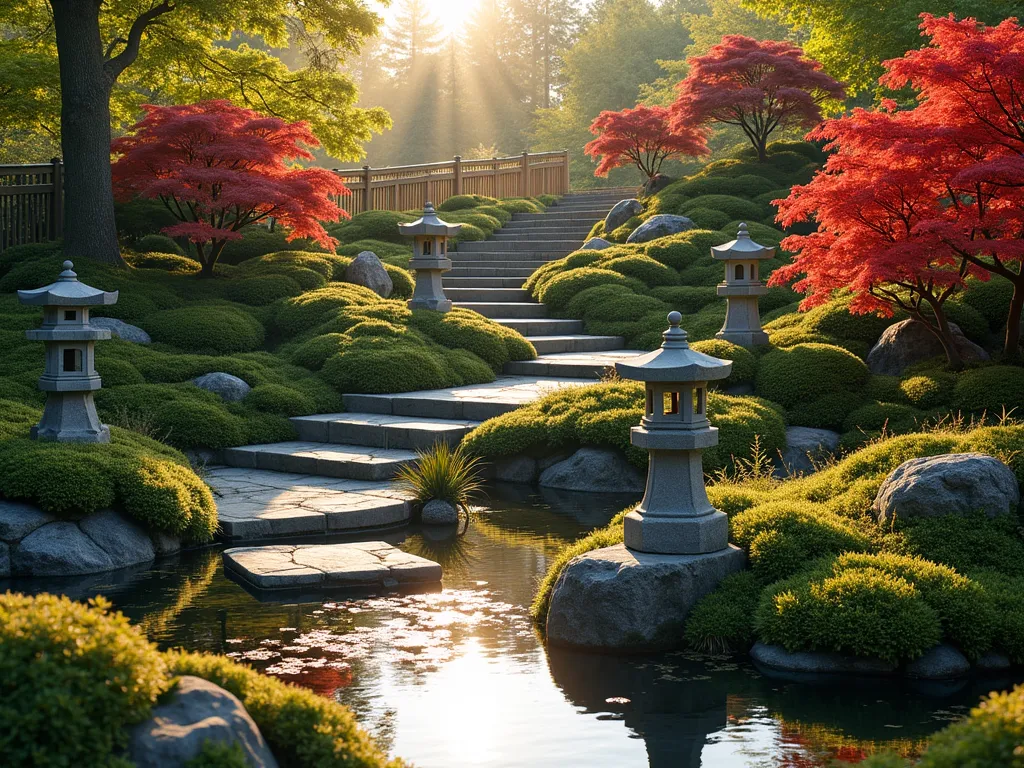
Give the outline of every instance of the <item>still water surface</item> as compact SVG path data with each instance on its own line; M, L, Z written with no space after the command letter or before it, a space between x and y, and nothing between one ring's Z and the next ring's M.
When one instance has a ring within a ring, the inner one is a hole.
M224 653L270 674L303 685L350 706L383 745L422 768L458 768L466 766L713 768L814 767L854 763L883 747L914 755L931 733L963 715L984 692L1009 681L974 682L960 687L917 688L866 680L862 686L779 682L762 676L748 662L683 653L638 657L617 657L544 649L527 613L536 586L558 548L600 525L632 500L585 495L537 495L510 487L496 487L463 536L453 537L418 529L369 536L443 563L444 590L434 594L366 597L310 595L263 603L223 574L219 549L206 550L159 562L152 570L47 586L75 597L103 593L162 646Z

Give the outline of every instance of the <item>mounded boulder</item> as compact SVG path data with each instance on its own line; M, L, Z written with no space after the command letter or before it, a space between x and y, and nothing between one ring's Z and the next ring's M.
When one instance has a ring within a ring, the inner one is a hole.
M520 456L498 460L494 465L494 478L500 481L525 484L534 482L537 478L538 466L536 459L528 456Z
M7 543L0 542L0 578L8 578L11 574L11 570L10 549Z
M457 508L451 503L445 500L439 499L435 499L426 503L421 512L421 523L428 525L456 525L459 520L459 514Z
M161 556L176 554L181 550L181 542L180 538L172 534L161 531L153 531L151 535L152 544L156 555Z
M245 381L238 377L224 372L211 372L193 379L193 383L201 389L218 395L227 402L238 402L244 399L252 389Z
M658 214L647 220L631 233L626 242L631 243L645 243L663 237L694 229L696 225L692 220L684 216L669 214Z
M198 756L207 741L240 745L247 764L255 768L276 768L278 764L255 723L242 704L233 694L209 681L193 676L182 676L167 701L154 707L149 719L131 728L127 756L138 768L179 768Z
M786 448L782 456L783 465L777 474L784 475L808 474L815 471L814 462L833 454L839 449L841 434L830 430L804 427L787 427L786 432Z
M113 569L149 562L155 559L156 553L152 540L146 531L127 517L111 510L105 510L92 514L80 521L79 528L107 553L111 560Z
M152 340L149 334L139 327L115 318L101 317L90 318L90 325L95 327L109 330L113 336L129 342L140 344L150 344Z
M73 522L57 521L40 527L21 540L11 558L11 569L13 574L21 576L47 576L60 577L87 574L110 570L116 567L109 555Z
M674 182L673 178L664 174L658 173L646 181L643 186L643 197L649 197L659 192Z
M612 243L600 237L594 237L587 240L581 248L580 250L603 250L612 247Z
M682 641L684 623L694 605L717 586L724 577L742 569L746 559L743 551L731 545L718 552L701 555L661 555L635 552L621 544L581 554L568 563L553 589L546 621L546 637L552 643L595 650L656 650L677 647Z
M987 673L1002 673L1012 668L1013 664L1010 658L1004 654L993 651L989 651L978 659L976 663L976 668L980 671Z
M887 524L894 518L901 520L949 515L962 516L981 511L990 517L1010 514L1015 511L1020 500L1020 491L1014 473L998 459L981 453L960 453L917 458L904 462L889 474L880 486L873 504L873 510L880 523Z
M970 673L971 667L970 663L964 655L957 649L947 644L940 644L927 651L920 657L908 663L905 669L905 675L910 678L928 680L944 680L953 679L965 676Z
M750 654L754 662L760 667L769 672L795 674L824 674L869 675L885 676L894 674L898 668L896 664L877 658L851 656L833 652L819 651L788 651L781 646L773 645L757 642L751 649Z
M549 467L541 473L539 484L544 487L575 491L616 493L639 492L645 488L645 477L620 454L614 451L594 448L582 448L568 458Z
M378 255L370 251L363 251L357 255L345 270L343 278L345 282L367 287L383 298L389 297L393 290L393 283Z
M867 366L873 374L898 376L903 374L911 365L945 354L941 343L925 325L913 319L907 319L889 326L871 349L866 359ZM966 337L955 323L949 323L955 346L966 363L985 361L991 359L986 351Z
M0 541L15 542L20 540L35 530L49 523L54 522L57 518L32 506L22 503L0 500Z
M637 216L643 212L643 206L637 199L627 199L619 202L610 210L605 219L604 230L606 233L610 233L629 221L633 217Z

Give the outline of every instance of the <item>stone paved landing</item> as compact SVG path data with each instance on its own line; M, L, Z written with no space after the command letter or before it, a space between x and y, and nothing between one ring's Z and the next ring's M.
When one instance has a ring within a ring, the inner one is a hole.
M615 362L645 354L643 350L610 350L601 352L561 353L542 355L534 360L509 362L505 364L505 371L510 374L523 375L533 375L549 377L599 378L614 368Z
M433 561L404 552L382 541L321 545L276 545L227 549L223 554L225 568L259 589L307 588L311 586L336 587L354 587L377 586L392 588L405 584L436 584L442 580L442 567Z
M205 478L215 493L222 535L227 539L248 540L382 528L408 522L412 508L404 494L389 481L365 481L242 468L220 467L209 470Z
M224 453L224 462L234 467L298 473L359 480L389 480L400 467L416 458L416 454L408 450L382 448L359 445L329 444L318 442L287 441L278 443L246 446L226 449Z

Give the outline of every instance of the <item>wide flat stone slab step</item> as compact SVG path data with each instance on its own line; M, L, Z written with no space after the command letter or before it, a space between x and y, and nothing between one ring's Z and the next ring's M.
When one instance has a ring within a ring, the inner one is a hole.
M526 281L526 277L502 277L498 276L478 277L452 276L450 272L443 275L443 284L446 291L450 288L501 288L520 289Z
M442 569L438 563L403 551L384 541L333 544L281 545L230 548L223 552L225 569L258 589L288 589L318 587L377 587L392 588L412 584L436 584L442 580Z
M456 306L474 311L488 318L546 318L548 310L546 306L538 303L525 301L521 302L455 301Z
M615 362L644 354L643 350L614 350L603 352L581 353L564 353L539 356L536 360L526 361L514 361L505 364L503 373L517 375L529 375L599 379L613 369Z
M508 239L475 241L460 244L457 251L458 254L470 253L519 251L546 252L550 253L563 251L570 252L578 246L578 240L569 238L557 239Z
M562 387L583 385L593 383L586 379L526 376L502 376L492 383L444 389L388 395L350 394L343 396L345 406L352 411L445 419L458 419L481 421L506 413Z
M579 334L570 334L566 335L538 336L526 337L533 345L538 355L548 355L562 353L573 353L596 352L621 349L625 346L625 341L622 337L614 336L599 336Z
M290 441L271 444L245 446L225 449L224 460L229 466L360 480L389 480L398 469L416 458L416 454L410 450L378 448L356 445L330 444L315 442Z
M541 265L568 255L572 251L552 253L548 252L518 251L492 251L494 252L454 253L449 255L455 267L472 266L488 267L503 266L526 266Z
M542 213L513 213L513 221L543 221L547 220L578 221L588 220L594 222L602 219L606 216L609 208L596 206L592 209L559 211L553 210Z
M290 420L302 440L308 441L411 450L424 450L439 442L455 446L470 431L479 425L479 421L435 419L374 413L341 413L296 417Z
M451 287L446 285L445 290L447 297L457 303L527 303L530 299L530 293L524 289L514 288L493 288Z
M204 476L216 496L221 536L231 540L255 540L386 528L409 522L412 510L408 496L391 482L351 480L302 474L230 467L213 467Z
M583 330L583 324L582 320L543 318L539 319L504 317L494 317L494 321L504 326L511 328L528 337L563 336L581 334Z
M538 262L534 267L499 267L461 266L455 267L447 273L453 277L484 277L507 278L520 277L525 281L537 268L547 262Z

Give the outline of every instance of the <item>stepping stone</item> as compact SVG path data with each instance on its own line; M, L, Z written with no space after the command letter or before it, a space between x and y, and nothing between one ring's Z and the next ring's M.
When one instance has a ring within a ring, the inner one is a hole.
M391 482L365 481L233 467L217 467L209 470L205 478L216 496L221 537L234 540L254 540L392 527L408 522L411 516L411 505L407 496Z
M258 589L276 589L307 588L311 586L332 587L380 587L391 588L411 584L436 584L442 580L442 569L438 563L403 551L383 541L332 544L282 545L231 548L224 551L223 558L226 569Z

